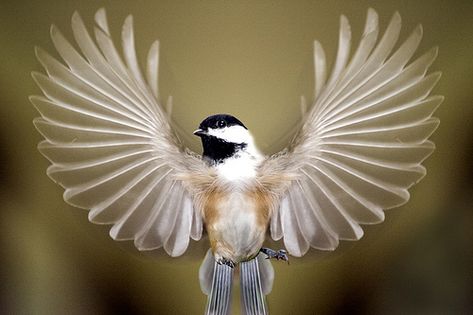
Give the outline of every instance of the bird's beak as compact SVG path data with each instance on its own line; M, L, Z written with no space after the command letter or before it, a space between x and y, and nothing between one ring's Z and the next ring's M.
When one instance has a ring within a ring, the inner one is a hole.
M208 134L207 133L207 132L201 129L198 129L194 131L193 134L200 137Z

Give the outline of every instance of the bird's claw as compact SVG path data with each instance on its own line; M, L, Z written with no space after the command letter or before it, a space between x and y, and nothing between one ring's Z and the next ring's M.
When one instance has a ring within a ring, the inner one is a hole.
M266 259L270 259L273 258L277 260L281 260L285 261L289 263L289 259L287 253L287 251L283 249L276 251L269 248L264 248L263 246L260 251L267 255Z
M235 262L233 262L233 261L226 258L223 258L223 257L219 259L218 258L217 262L219 265L223 265L222 264L230 267L233 268L236 266Z

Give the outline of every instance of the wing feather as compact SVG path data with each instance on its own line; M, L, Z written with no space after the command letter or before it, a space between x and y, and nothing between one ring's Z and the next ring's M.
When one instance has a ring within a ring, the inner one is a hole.
M113 78L107 77L107 72L101 72L83 58L65 38L59 30L53 25L51 28L51 37L57 51L73 73L80 79L95 90L98 94L102 93L109 98L114 99L119 98L120 103L124 108L138 115L145 121L150 121L147 109L143 104L147 101L136 91L137 87L133 85L126 70ZM121 87L118 82L121 81L129 84Z
M113 224L119 220L131 206L137 196L140 196L142 192L146 190L145 188L152 183L161 180L157 176L160 174L165 174L159 165L150 165L132 179L124 186L106 199L96 204L90 209L89 216L89 220L92 222L102 224Z
M126 212L113 226L110 231L112 238L116 240L130 240L135 239L135 235L139 235L145 225L146 226L149 219L153 212L153 209L158 205L166 198L170 184L171 184L164 179L170 173L166 172L166 173L154 177L152 181L137 195L135 200Z
M177 212L175 208L176 214L175 222L171 231L164 243L164 247L167 252L171 252L171 256L178 256L183 253L186 249L188 245L191 232L192 214L191 216L192 205L187 198L180 198L180 204L177 209L184 209L184 211L178 211ZM183 195L185 192L183 190Z
M30 100L42 116L33 122L45 139L37 148L52 164L46 173L65 189L64 198L68 203L81 208L90 209L89 221L100 224L114 224L109 233L115 240L133 240L138 250L149 250L163 247L170 256L183 255L191 237L196 240L200 239L203 228L199 205L194 203L192 193L199 190L192 181L194 174L211 182L213 178L200 158L183 148L171 129L168 117L158 103L158 69L159 47L157 41L152 45L148 55L145 81L136 57L132 16L126 17L122 30L123 60L112 41L107 22L105 11L101 8L96 14L95 40L91 37L78 13L72 15L72 32L80 51L75 49L55 26L51 26L51 35L54 45L65 65L40 48L36 48L36 55L48 75L33 73L33 77L45 96L32 96Z
M314 95L315 99L319 95L321 90L325 83L326 77L326 60L325 53L322 46L318 41L314 41L314 66L315 78Z
M151 210L151 214L147 218L146 224L143 225L135 240L135 246L138 248L150 248L154 245L158 247L163 245L165 241L171 233L170 232L174 227L177 211L172 207L176 207L176 201L182 200L179 194L177 200L175 200L175 194L168 194L175 188L176 182L174 181L168 184L170 185L162 190L162 197L156 202ZM181 189L177 187L178 191ZM180 191L181 195L182 191Z
M421 26L416 27L409 37L392 53L402 28L400 14L395 13L380 40L376 45L378 33L378 16L373 9L369 9L364 31L357 49L349 61L350 29L347 18L341 16L339 44L336 60L329 80L325 84L325 55L319 42L314 43L315 91L316 97L299 133L287 149L267 159L260 169L261 182L269 174L280 174L282 187L267 186L280 194L279 209L273 214L270 226L272 238L276 240L283 238L285 246L292 255L302 256L311 248L333 251L338 245L339 240L356 240L362 237L363 231L360 225L378 223L384 220L384 210L405 204L409 198L408 189L424 177L427 170L420 164L434 151L434 145L428 138L438 126L439 120L431 116L443 100L442 96L428 96L440 77L440 73L426 74L437 55L437 48L433 48L409 64L410 60L418 48L423 32Z
M330 225L330 229L335 236L339 232L340 239L356 239L363 233L356 221L351 218L343 204L338 201L329 191L329 189L320 178L316 180L313 175L305 171L302 171L308 180L299 183L304 187L303 192L307 199L313 199L312 203L316 203L316 199L315 196L319 196L318 203L319 204L318 208L326 219L328 225Z
M159 100L158 87L158 81L159 59L159 41L155 41L151 46L148 53L147 62L147 79L152 90L155 98Z
M337 55L334 67L330 77L327 83L327 86L334 86L335 82L339 77L344 69L348 61L350 51L351 41L351 29L347 18L343 14L340 19L340 25L339 42Z
M107 34L110 34L107 18L106 12L104 8L101 8L96 12L94 17L95 21L102 31L103 31Z
M280 217L281 215L281 225L282 233L284 236L284 242L287 249L290 253L296 256L300 256L304 254L309 248L309 244L304 237L300 231L295 213L292 209L292 205L290 204L289 195L281 200L281 206L279 212Z

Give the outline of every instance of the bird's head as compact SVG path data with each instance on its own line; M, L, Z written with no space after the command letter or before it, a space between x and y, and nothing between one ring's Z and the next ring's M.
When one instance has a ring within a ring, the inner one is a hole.
M203 153L203 157L212 163L217 164L222 162L228 158L233 157L241 151L251 150L252 152L254 146L252 136L244 124L234 116L226 114L217 114L208 117L201 122L198 129L194 131L194 135L198 136L202 139Z

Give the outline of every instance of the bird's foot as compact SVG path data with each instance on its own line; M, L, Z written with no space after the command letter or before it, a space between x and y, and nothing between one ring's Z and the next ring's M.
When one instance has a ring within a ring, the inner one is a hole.
M270 259L273 258L277 260L281 260L285 261L289 263L289 259L287 253L287 251L283 249L276 251L269 248L264 248L264 247L260 249L261 252L267 255L266 259Z
M216 260L219 265L226 265L232 268L234 268L236 265L234 261L233 263L233 261L226 258L221 257Z

